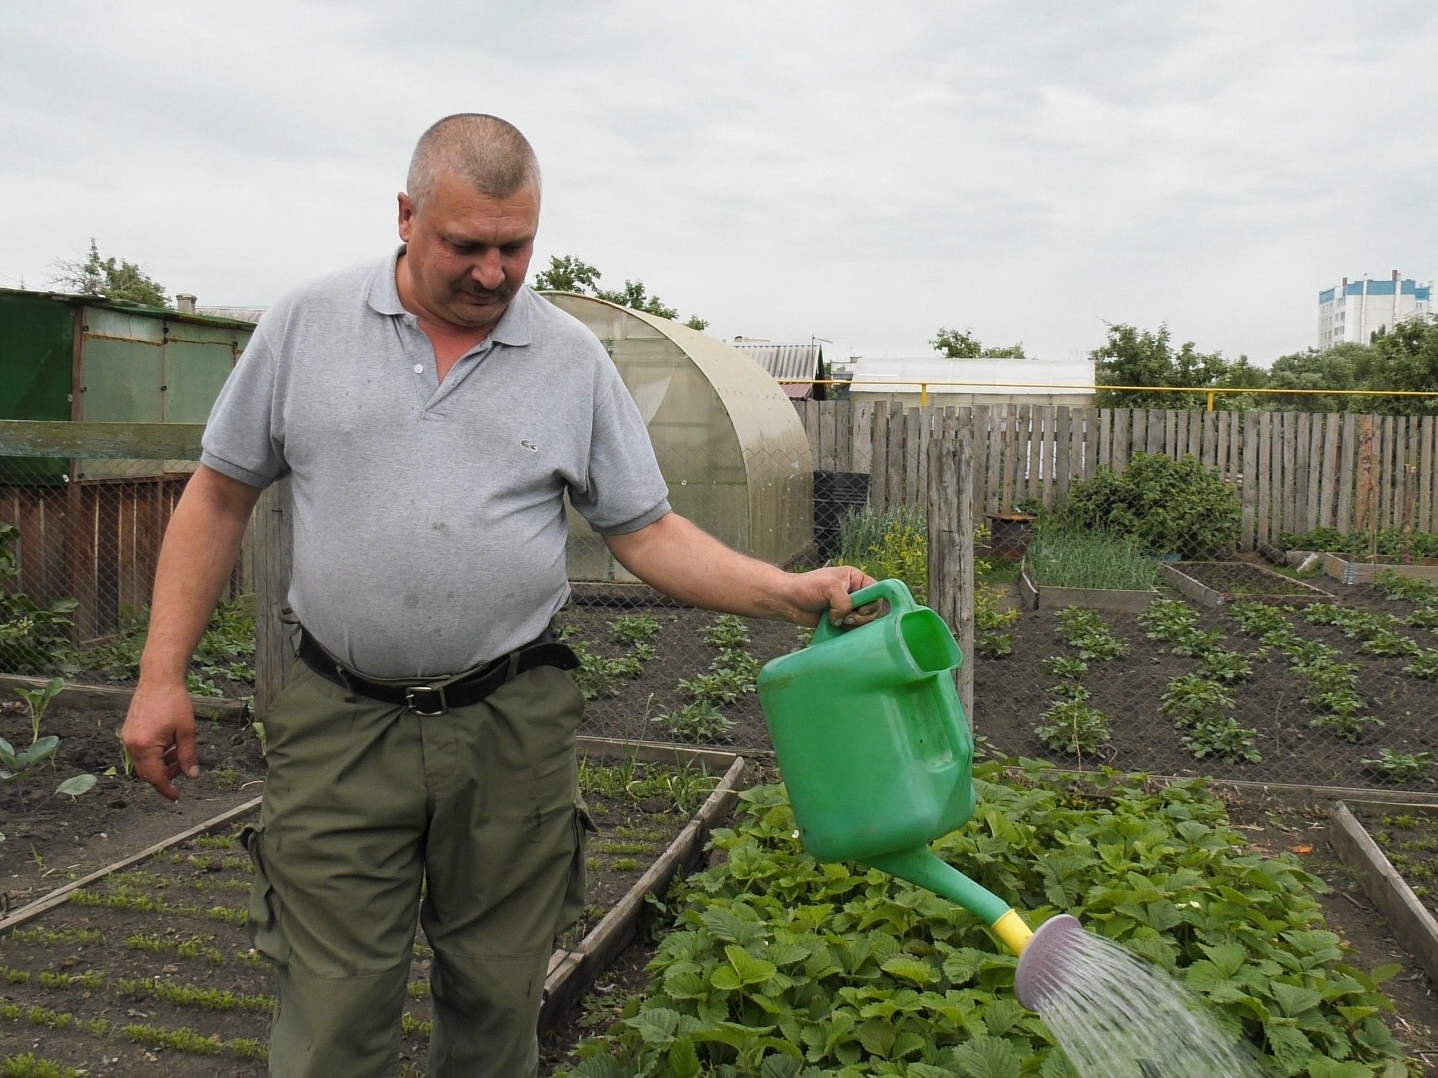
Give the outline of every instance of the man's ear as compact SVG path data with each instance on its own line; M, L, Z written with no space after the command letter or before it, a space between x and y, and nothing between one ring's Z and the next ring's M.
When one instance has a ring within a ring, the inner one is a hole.
M411 240L412 224L415 213L413 202L406 193L400 192L397 197L398 205L398 230L401 240L407 243Z

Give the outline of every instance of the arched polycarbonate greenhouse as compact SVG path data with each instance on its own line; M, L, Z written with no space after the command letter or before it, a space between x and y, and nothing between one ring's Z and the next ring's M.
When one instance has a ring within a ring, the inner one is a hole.
M584 295L550 292L545 297L584 323L604 343L644 418L675 509L735 549L778 565L790 561L804 550L812 540L812 466L808 441L794 408L774 379L749 357L718 340L672 321ZM572 511L568 571L571 580L633 581L579 515Z

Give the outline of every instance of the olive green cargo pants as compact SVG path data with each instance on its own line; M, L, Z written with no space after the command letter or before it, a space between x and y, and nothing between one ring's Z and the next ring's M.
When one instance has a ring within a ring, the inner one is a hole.
M377 1078L396 1074L402 1014L418 915L434 953L431 976L434 1021L428 1071L431 1078L523 1078L537 1073L537 1018L553 938L578 916L583 903L584 825L572 747L584 700L569 674L546 666L522 674L480 703L439 716L423 716L352 694L296 662L286 688L265 721L268 771L260 824L244 834L256 871L249 912L253 945L277 966L279 987L270 1045L270 1073L277 1078Z

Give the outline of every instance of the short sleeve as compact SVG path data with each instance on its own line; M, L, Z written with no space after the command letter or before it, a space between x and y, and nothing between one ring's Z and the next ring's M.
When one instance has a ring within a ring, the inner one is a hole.
M201 464L247 485L264 488L288 472L284 457L283 430L276 430L275 417L281 414L276 401L278 378L276 353L270 345L266 322L262 320L214 403L202 439Z
M613 378L595 410L585 489L570 489L570 501L600 536L625 534L639 530L669 513L668 488L658 464L644 421L616 370L609 368Z

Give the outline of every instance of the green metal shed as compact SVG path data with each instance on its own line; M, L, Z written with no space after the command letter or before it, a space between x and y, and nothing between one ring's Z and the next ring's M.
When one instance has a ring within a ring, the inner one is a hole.
M214 400L255 329L253 323L116 302L92 296L0 289L0 419L85 422L204 423ZM20 575L14 586L41 601L73 596L80 603L74 615L77 639L89 640L114 631L126 613L148 603L161 536L194 462L0 457L0 521L19 527Z

